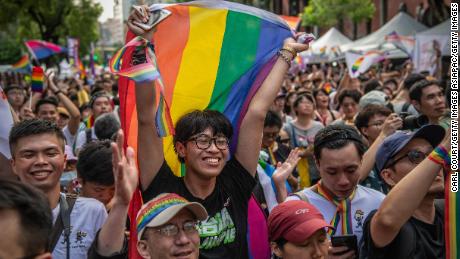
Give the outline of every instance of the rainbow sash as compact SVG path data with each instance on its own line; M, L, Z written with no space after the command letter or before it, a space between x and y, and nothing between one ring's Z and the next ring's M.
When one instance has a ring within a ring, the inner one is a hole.
M327 200L333 203L337 207L336 212L333 218L330 223L335 229L329 229L328 232L329 236L334 236L340 221L342 228L342 235L353 234L352 224L351 205L351 201L354 197L356 192L356 188L348 198L344 199L338 199L331 193L323 187L320 181L317 185L317 193Z

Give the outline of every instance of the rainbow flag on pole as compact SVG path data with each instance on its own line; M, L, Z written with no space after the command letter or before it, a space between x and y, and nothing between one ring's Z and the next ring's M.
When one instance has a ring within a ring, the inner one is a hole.
M153 5L150 10L164 8L173 13L158 25L153 41L159 70L164 86L164 100L170 108L170 115L174 123L183 115L195 109L210 109L217 110L225 114L233 124L235 132L232 145L234 151L240 125L251 100L272 68L277 58L277 52L282 46L284 39L293 35L290 27L277 15L252 7L224 1L196 1L195 2L167 5ZM134 93L134 82L125 77L120 77L119 86L121 119L127 144L137 150L137 122ZM177 159L172 143L172 135L164 138L165 159L173 171L179 175L184 174L183 167ZM138 192L131 204L130 216L134 217L142 202ZM122 67L129 67L132 50L126 50ZM130 242L130 251L135 250L135 242ZM135 37L129 32L126 43ZM157 82L157 95L161 87ZM137 236L132 232L131 237Z
M42 68L38 66L34 66L32 70L32 82L31 84L32 92L43 92L43 85L44 77L44 73Z
M35 59L42 59L50 56L56 54L61 53L66 51L66 48L60 46L53 43L48 42L40 40L30 40L25 42L25 44L28 49Z
M356 78L361 74L366 72L371 66L385 59L387 53L379 50L371 50L362 54L360 53L354 53L350 51L346 53L345 57L350 76L352 78Z
M12 70L16 72L23 73L30 73L31 71L31 65L30 63L28 54L24 54L19 61L12 65Z
M445 185L445 227L444 225L445 231L446 257L446 259L458 259L460 255L458 249L460 246L460 223L459 225L460 217L460 196L458 188L458 172L451 171L446 174ZM452 179L457 177L457 192L453 192L451 189L451 185Z

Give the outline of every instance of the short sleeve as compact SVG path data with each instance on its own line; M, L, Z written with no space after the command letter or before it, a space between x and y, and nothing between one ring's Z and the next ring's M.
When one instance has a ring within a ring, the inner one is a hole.
M158 195L165 192L173 192L174 188L178 185L180 177L175 176L171 169L165 160L164 160L162 165L159 170L157 174L145 191L142 192L142 196L145 203L146 202L152 199Z

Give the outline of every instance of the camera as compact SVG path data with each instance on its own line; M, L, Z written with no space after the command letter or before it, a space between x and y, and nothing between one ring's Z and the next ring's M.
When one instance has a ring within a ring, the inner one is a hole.
M398 115L402 118L403 122L402 130L412 130L420 128L425 125L429 124L429 118L425 115L411 115L410 113L406 112L402 112Z

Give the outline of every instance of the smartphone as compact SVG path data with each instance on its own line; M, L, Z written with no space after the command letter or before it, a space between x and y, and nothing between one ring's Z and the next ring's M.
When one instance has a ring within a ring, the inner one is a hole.
M171 15L171 11L163 9L160 9L150 12L149 19L146 23L141 23L133 20L133 24L141 28L146 31L150 30L154 27L159 23L165 19L170 15ZM145 9L139 8L135 8L138 6L134 6L132 7L143 13Z
M345 246L349 248L349 250L344 252L345 253L349 251L350 250L354 250L355 252L356 257L358 257L358 247L357 236L355 235L343 235L339 236L332 236L331 238L331 242L333 247L338 247Z

